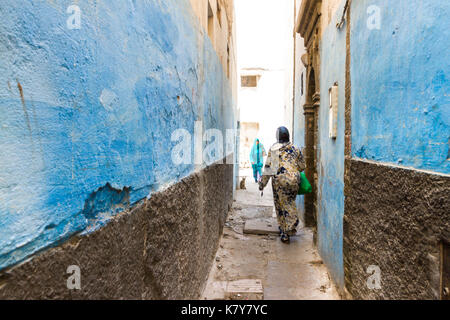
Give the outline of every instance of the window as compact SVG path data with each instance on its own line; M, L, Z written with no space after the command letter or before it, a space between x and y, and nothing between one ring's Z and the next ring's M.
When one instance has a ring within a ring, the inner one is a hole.
M255 75L248 75L244 76L241 76L241 87L257 87L258 77Z

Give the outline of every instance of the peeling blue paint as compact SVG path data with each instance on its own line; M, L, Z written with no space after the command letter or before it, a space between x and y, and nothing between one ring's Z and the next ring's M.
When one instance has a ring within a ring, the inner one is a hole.
M171 160L171 150L175 143L170 141L171 132L180 127L193 134L195 120L203 121L204 130L212 127L223 131L235 128L233 111L235 107L228 82L208 37L200 27L188 0L106 1L77 1L81 14L81 30L69 30L66 26L68 1L61 2L4 0L0 8L0 262L0 269L17 263L36 252L60 242L75 234L100 227L121 210L168 184L178 181L193 172L194 165L173 166Z
M91 194L86 201L82 213L91 224L89 231L95 230L102 226L112 217L124 210L130 207L130 188L124 187L123 190L113 189L109 183L107 184Z

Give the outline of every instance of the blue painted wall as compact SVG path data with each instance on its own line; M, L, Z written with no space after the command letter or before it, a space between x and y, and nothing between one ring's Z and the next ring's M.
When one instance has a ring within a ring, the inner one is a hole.
M352 1L351 20L352 138L352 157L361 158L450 174L450 109L449 86L450 60L447 56L450 51L450 19L450 3L446 1L411 1L360 0ZM320 44L321 69L320 74L321 105L319 110L318 173L318 249L336 284L342 289L344 285L343 252L344 179L345 85L346 25L341 29L336 29L336 23L341 19L345 1L342 1L332 20L323 32ZM339 87L338 131L336 140L329 138L329 89L336 81ZM380 8L380 30L367 28L368 9L373 4ZM303 138L304 127L295 128L294 140L298 141Z
M450 61L448 57L450 50L450 2L446 0L424 1L419 0L403 1L373 0L352 1L351 53L352 101L352 155L356 157L450 174L450 153L449 149L450 137ZM380 29L368 30L367 25L367 8L371 5L377 5L380 9Z
M343 256L343 225L344 203L344 168L345 92L345 68L346 34L345 27L337 30L336 25L342 14L345 1L342 1L332 20L323 33L320 45L321 66L320 75L320 89L321 99L319 111L318 172L318 204L317 227L318 239L317 243L319 252L333 279L341 289L344 285ZM338 96L337 139L329 138L329 90L337 81L338 85Z
M192 173L195 165L173 166L170 152L175 143L169 140L174 129L184 128L193 133L195 120L203 121L203 127L222 130L235 127L231 90L221 65L207 35L202 32L188 0L152 0L76 1L81 10L81 30L68 30L66 21L70 15L66 11L72 1L25 1L3 0L0 10L0 269L14 264L42 249L57 243L76 233L87 232L100 226L112 216L155 191Z

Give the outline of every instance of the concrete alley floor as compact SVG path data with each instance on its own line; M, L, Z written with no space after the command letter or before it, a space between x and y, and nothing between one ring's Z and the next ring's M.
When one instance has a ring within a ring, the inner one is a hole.
M246 300L251 299L280 300L295 299L316 300L339 299L339 295L330 279L327 270L313 245L313 235L311 230L307 228L299 228L297 235L292 237L289 245L283 244L276 235L255 235L243 233L245 221L256 219L277 225L273 206L272 193L270 185L265 190L262 198L256 184L251 177L247 177L246 184L247 190L238 190L234 204L228 217L212 269L201 298L206 300L221 299Z

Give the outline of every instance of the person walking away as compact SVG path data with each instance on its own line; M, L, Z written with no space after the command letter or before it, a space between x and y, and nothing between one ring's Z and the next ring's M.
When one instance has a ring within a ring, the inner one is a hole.
M270 148L264 168L264 173L259 184L259 190L263 191L271 177L274 201L280 232L280 238L282 242L289 243L289 237L296 234L296 229L299 223L298 214L296 206L296 197L299 189L300 181L300 172L304 170L306 166L303 156L300 150L291 143L288 129L284 127L277 128L277 142Z
M261 144L258 138L256 138L252 147L250 154L250 160L252 165L253 173L254 178L256 183L260 180L260 177L262 177L263 157L266 156L266 152L262 143Z

